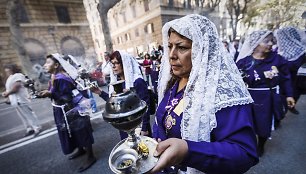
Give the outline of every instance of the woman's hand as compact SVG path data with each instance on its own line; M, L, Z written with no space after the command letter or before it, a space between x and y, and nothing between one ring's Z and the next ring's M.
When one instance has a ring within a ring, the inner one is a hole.
M4 92L3 91L2 96L6 98L7 97L9 96L8 92Z
M92 92L97 94L100 95L101 95L101 91L102 92L99 88L100 87L95 86L91 86L90 88L90 92L91 90Z
M289 108L294 108L295 106L295 101L293 97L287 97L286 100L287 100L287 104Z
M159 159L156 165L149 173L156 173L167 167L169 167L181 163L186 156L187 156L188 150L188 146L186 141L181 139L175 138L171 138L161 142L160 141L156 148L156 151L154 152L154 156L159 156Z
M50 97L51 96L51 92L48 90L45 90L38 92L37 97L41 98Z
M140 135L144 136L148 136L149 135L149 131L142 131L141 130Z

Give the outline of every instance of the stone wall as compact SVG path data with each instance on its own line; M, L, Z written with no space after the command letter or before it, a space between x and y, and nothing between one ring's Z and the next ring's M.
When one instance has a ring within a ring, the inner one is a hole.
M21 0L27 16L28 22L21 23L21 29L23 37L25 41L25 46L28 54L33 57L32 65L36 67L36 71L40 71L39 66L43 64L45 56L48 54L56 52L62 52L62 47L64 38L70 38L71 41L64 43L72 49L74 45L69 46L72 43L79 43L83 48L85 54L81 56L84 60L86 57L91 59L95 57L93 42L82 0L43 0L45 1L37 0ZM11 63L22 64L22 60L19 59L17 53L12 44L11 38L12 36L9 29L8 19L6 13L6 4L2 1L0 4L0 78L1 82L5 80L3 72L3 65ZM67 23L59 22L55 7L56 6L66 7L71 21ZM37 72L39 76L40 72Z

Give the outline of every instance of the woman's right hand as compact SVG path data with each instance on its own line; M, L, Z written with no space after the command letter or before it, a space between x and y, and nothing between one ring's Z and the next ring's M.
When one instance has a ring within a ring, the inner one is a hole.
M147 173L151 174L156 173L164 169L165 168L181 163L188 153L188 145L186 141L181 139L175 138L170 138L164 141L160 142L159 142L154 153L154 156L158 156L160 158L159 159L156 165L152 170Z
M100 87L95 86L91 86L90 89L93 93L95 93L99 95L101 95L101 91L102 92L99 88Z
M51 96L51 94L49 90L45 90L38 92L37 97L39 98L43 98Z

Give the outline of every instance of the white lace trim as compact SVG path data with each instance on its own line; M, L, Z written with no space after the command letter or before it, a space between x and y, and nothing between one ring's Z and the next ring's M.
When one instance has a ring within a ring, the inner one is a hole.
M278 49L278 53L282 56L287 60L290 61L294 61L296 60L305 53L305 47L302 43L301 41L301 37L298 30L296 28L292 27L287 27L280 29L275 32L275 36L277 40Z
M258 30L260 31L255 31L251 33L251 34L246 37L245 42L244 42L240 51L237 59L236 62L240 61L239 60L251 55L254 51L257 46L262 42L264 38L268 36L270 34L272 34L272 31L268 30Z

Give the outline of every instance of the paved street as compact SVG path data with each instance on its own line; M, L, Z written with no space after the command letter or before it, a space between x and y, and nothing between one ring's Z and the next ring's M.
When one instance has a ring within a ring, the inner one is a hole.
M281 128L272 132L272 139L267 142L265 155L260 159L260 163L247 172L247 174L288 174L305 174L306 170L306 164L305 166L306 156L306 96L303 96L299 102L297 107L300 112L300 115L294 115L289 112L284 120L283 120ZM58 138L56 132L52 130L48 132L45 132L37 138L26 140L11 147L12 150L5 151L5 149L0 150L0 169L1 173L10 174L33 174L40 173L53 174L64 173L66 174L75 173L85 156L75 160L68 160L68 157L63 155L61 151ZM94 152L98 160L95 165L84 173L96 173L107 174L111 172L108 166L108 156L112 148L119 140L119 133L110 125L104 122L102 118L98 117L92 120L94 131L95 142L94 147Z

